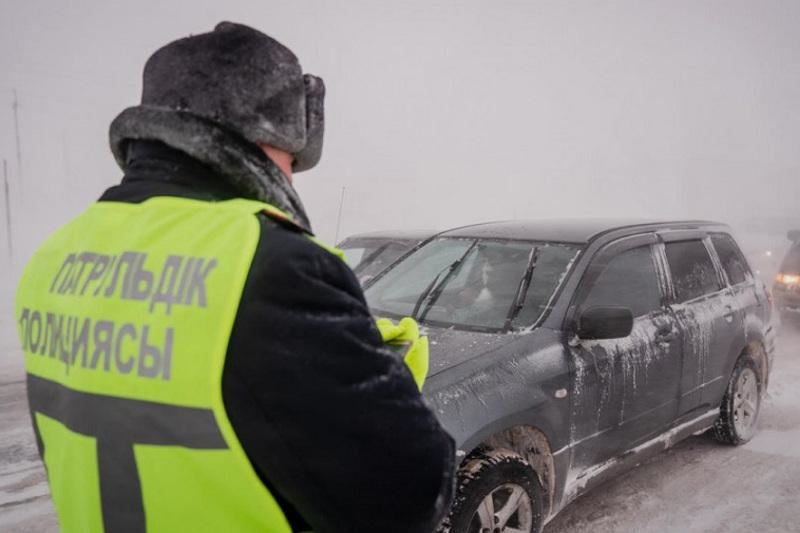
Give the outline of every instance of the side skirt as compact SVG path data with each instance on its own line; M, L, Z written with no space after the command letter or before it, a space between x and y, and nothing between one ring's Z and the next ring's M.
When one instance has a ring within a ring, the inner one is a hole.
M711 427L719 415L719 408L715 408L699 416L678 425L656 437L609 460L583 470L577 477L567 476L567 484L559 510L563 508L579 496L589 491L595 487L639 465L645 461L657 455L688 437L703 432ZM550 519L556 514L552 513Z

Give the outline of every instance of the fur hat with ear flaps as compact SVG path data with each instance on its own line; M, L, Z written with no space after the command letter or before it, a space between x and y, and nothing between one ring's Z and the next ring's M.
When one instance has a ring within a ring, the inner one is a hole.
M110 129L111 149L119 166L126 170L126 145L129 140L158 140L208 165L246 197L268 202L285 211L306 231L310 231L309 223L299 196L278 168L257 145L268 144L294 155L293 171L298 172L312 168L320 160L324 127L323 110L324 85L321 79L303 73L296 57L290 50L265 34L244 25L222 22L211 32L177 40L159 49L148 60L144 70L142 104L126 109L112 121Z

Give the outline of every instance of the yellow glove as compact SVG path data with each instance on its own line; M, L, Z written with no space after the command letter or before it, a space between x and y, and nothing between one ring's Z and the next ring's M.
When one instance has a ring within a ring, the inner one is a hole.
M400 320L399 324L394 324L390 319L382 318L377 320L376 324L384 342L392 347L407 347L404 357L404 362L409 369L420 391L422 391L429 369L429 354L428 339L424 336L420 337L418 325L414 319L407 317Z

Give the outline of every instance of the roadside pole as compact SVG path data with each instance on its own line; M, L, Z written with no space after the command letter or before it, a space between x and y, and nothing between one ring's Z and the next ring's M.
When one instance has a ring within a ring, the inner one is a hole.
M17 172L19 183L18 191L22 191L22 176L23 172L22 167L22 152L19 119L19 103L17 91L15 88L13 91L12 114L13 112L14 131L16 151L16 156Z
M3 179L4 201L6 217L6 224L7 244L9 264L13 263L12 223L11 208L9 184L8 179L7 160L3 158Z
M346 187L342 187L342 191L341 194L339 207L338 211L336 229L335 234L334 245L338 244L339 240L339 235L343 206L345 195Z

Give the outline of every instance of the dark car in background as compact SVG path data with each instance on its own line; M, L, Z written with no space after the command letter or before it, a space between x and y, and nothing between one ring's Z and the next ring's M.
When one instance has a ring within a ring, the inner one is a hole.
M756 279L727 226L710 222L647 222L567 221L488 223L441 232L374 279L364 292L375 316L416 316L431 341L431 372L424 392L426 400L456 441L461 459L456 499L442 530L454 533L535 532L576 496L690 435L708 430L723 443L740 444L752 438L770 370L775 338L770 300L764 283Z
M773 292L777 308L785 322L797 324L800 319L800 230L789 231L788 236L792 244L782 262L773 287Z
M398 259L437 233L433 230L403 231L386 231L357 234L348 237L336 246L345 253L347 263L353 270L362 286L391 265Z

